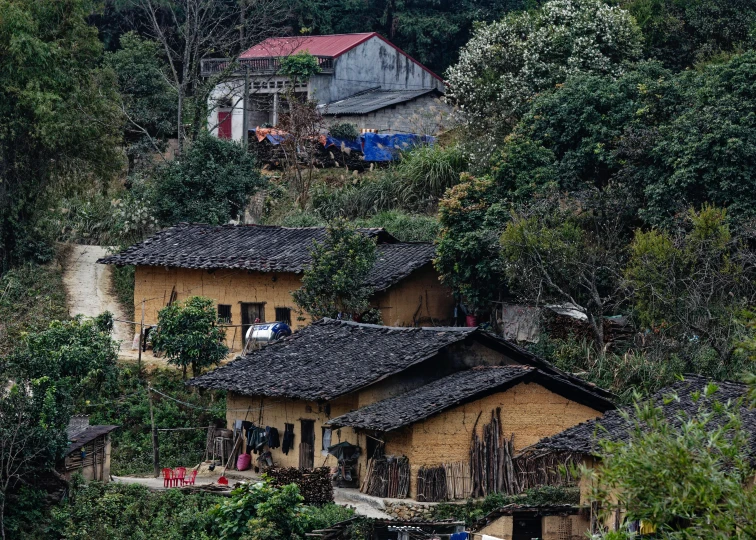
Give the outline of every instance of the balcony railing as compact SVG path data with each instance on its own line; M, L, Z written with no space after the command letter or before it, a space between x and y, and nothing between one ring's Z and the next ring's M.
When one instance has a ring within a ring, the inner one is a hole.
M207 77L217 75L227 71L231 74L236 75L243 75L248 68L251 75L258 75L273 74L277 73L280 67L280 57L269 57L267 58L241 58L234 61L230 59L205 59L201 60L201 75ZM315 56L321 69L321 73L333 73L334 58L326 56Z

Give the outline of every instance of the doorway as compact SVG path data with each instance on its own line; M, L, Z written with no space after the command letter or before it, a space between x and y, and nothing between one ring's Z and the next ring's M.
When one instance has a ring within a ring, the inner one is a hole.
M542 517L513 517L513 531L512 540L540 540L542 537Z
M257 321L260 322L265 322L265 316L264 303L241 303L241 313L242 335L246 341L247 330Z
M301 428L301 440L299 450L299 469L312 469L314 466L314 449L315 439L314 420L306 420L300 420Z

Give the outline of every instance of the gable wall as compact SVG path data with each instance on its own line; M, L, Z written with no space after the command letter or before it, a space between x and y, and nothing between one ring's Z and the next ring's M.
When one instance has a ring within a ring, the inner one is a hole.
M382 292L377 293L372 303L381 310L383 323L389 326L437 326L446 324L452 319L455 302L451 290L440 283L438 274L432 265L428 264L414 272L403 280Z
M481 435L483 425L491 421L491 412L500 407L503 433L506 438L514 432L514 445L517 452L547 436L558 433L579 423L601 416L600 412L572 401L553 392L536 383L520 383L505 391L496 393L473 402L461 405L412 425L412 442L407 454L409 458L412 472L411 491L412 497L416 494L417 472L422 467L469 460L469 450L474 425L477 432Z
M334 60L334 74L330 76L318 76L312 79L313 96L320 103L327 103L343 99L358 92L379 86L385 89L428 89L437 88L443 91L443 82L434 77L420 65L378 37L373 37L345 53Z

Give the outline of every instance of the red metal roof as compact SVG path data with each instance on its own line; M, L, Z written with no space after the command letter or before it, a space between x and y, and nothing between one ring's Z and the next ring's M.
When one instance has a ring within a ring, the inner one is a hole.
M252 47L240 55L241 58L260 58L288 56L302 51L306 51L315 56L322 56L337 57L365 41L379 34L372 33L341 34L313 36L300 36L269 38Z
M375 32L369 33L340 34L309 36L298 36L269 38L252 47L240 55L240 58L260 58L281 57L305 51L315 56L338 57L371 38L377 37L420 66L438 80L443 79L379 34Z

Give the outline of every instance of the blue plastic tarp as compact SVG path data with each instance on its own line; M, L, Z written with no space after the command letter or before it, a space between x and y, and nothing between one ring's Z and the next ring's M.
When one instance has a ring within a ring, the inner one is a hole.
M328 135L326 136L325 149L331 146L335 146L340 149L348 148L353 151L362 151L361 144L359 139L350 140L337 138Z
M433 144L435 140L434 137L409 134L389 134L365 133L360 136L365 161L373 161L377 162L386 161L392 161L398 159L401 152L409 150L414 146L422 144Z

